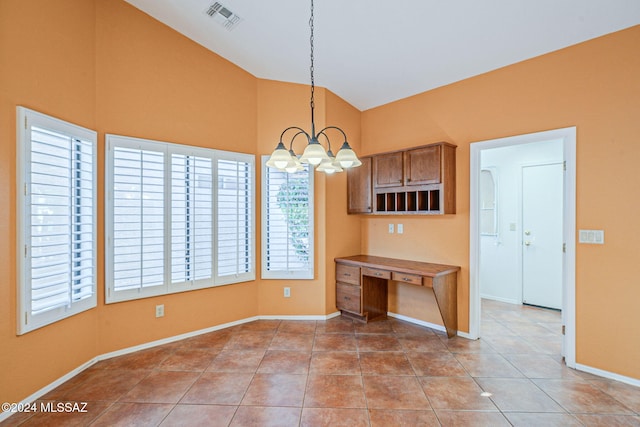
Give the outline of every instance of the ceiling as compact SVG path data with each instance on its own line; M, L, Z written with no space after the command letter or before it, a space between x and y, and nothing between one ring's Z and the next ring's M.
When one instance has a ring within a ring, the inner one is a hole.
M640 0L393 0L315 0L315 84L327 88L360 110L365 110L613 32L640 24ZM259 78L309 84L309 32L310 0L125 0L129 3ZM212 18L204 12L216 1L241 19L230 31L219 22L224 17L218 13Z

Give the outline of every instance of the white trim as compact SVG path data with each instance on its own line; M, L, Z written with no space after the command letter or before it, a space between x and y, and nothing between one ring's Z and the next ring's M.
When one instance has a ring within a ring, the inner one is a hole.
M153 341L119 350L103 354L96 357L96 361L100 361L146 349L152 348L157 346L171 343L185 339L220 330L250 322L260 320L260 316L251 317L227 323L190 332Z
M506 303L517 305L521 304L523 302L516 300L518 299L513 299L498 297L493 296L485 294L480 294L480 298L483 299L491 300Z
M97 363L97 362L143 350L193 337L200 335L259 320L328 320L340 316L340 312L336 312L325 315L281 315L283 316L271 315L255 316L182 334L138 345L115 351L99 355L64 375L22 400L18 405L23 404L32 403L62 384ZM12 412L0 412L0 423L13 414Z
M96 357L83 364L57 379L51 383L40 389L24 399L20 402L16 402L18 406L24 406L32 404L45 395L64 383L92 366L98 361ZM0 422L1 422L18 412L0 412Z
M258 316L258 320L282 320L305 321L310 321L321 320L319 321L328 320L339 316L342 314L339 312L335 312L325 315L266 315Z
M390 317L394 318L411 323L415 324L432 329L442 332L446 332L446 328L444 326L420 320L396 313L390 312L386 313Z
M592 367L585 365L576 363L575 369L581 371L609 379L628 384L633 386L640 387L640 379L625 376L611 372Z
M478 212L479 174L481 167L481 150L558 139L563 140L563 150L566 169L564 180L563 235L566 246L563 269L563 303L562 316L566 331L563 342L563 349L566 365L572 368L576 367L575 352L576 323L575 318L575 255L576 205L576 127L569 127L560 129L471 143L470 148L470 245L469 268L469 336L473 339L479 338L481 313L480 304L479 271L480 241Z

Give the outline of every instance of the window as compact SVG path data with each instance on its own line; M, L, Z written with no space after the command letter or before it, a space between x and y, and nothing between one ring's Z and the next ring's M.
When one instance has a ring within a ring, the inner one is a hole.
M22 334L76 314L96 306L96 132L39 113L19 106L17 110L19 147L18 152L18 197L19 281L18 291L19 309L18 334Z
M296 173L289 173L266 167L267 156L263 156L262 205L262 277L266 279L314 279L313 204L313 169L306 165L304 170Z
M496 194L495 169L491 168L481 170L480 178L480 229L481 235L492 236L497 236L497 217Z
M254 157L249 155L112 135L107 135L106 212L107 244L106 251L107 302L115 302L240 282L254 279Z

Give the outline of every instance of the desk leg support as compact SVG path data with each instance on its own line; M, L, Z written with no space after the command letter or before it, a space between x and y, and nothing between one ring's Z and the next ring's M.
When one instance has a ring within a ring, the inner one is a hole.
M447 332L447 336L451 338L457 334L457 275L454 273L439 277L433 278L433 289L436 301Z

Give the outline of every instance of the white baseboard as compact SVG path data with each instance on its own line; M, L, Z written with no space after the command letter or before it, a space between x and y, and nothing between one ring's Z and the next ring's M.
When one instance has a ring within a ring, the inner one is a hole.
M411 323L426 327L443 332L446 332L446 328L444 326L428 322L413 318L403 315L391 312L388 312L387 315L391 317Z
M446 329L444 326L424 321L406 316L391 312L388 312L387 315L391 317L411 323L426 327L446 333ZM457 331L457 336L468 339L473 339L467 332Z
M71 371L24 399L20 402L14 402L19 406L25 407L26 406L32 404L44 395L85 370L95 364L99 359L94 358ZM0 422L8 418L16 412L0 412Z
M312 321L319 320L327 320L338 316L342 313L338 312L331 313L327 315L266 315L258 316L258 320L303 320L301 321L308 320Z
M576 370L584 371L585 372L605 378L617 381L638 387L640 387L640 379L625 376L595 368L585 365L576 363Z
M483 294L481 294L479 298L484 299L491 300L501 302L512 304L521 305L522 303L516 299L512 299Z
M142 350L143 350L208 333L257 320L327 320L339 316L341 312L335 312L327 315L289 316L256 316L235 321L178 335L138 345L99 355L52 382L21 401L18 406L34 402L57 387L90 367L100 361ZM0 422L11 416L13 412L0 412Z
M261 319L258 315L253 317L247 318L223 324L186 333L138 345L100 355L96 357L97 361L100 361L127 354L155 347L161 345L168 344L174 342L223 329Z

